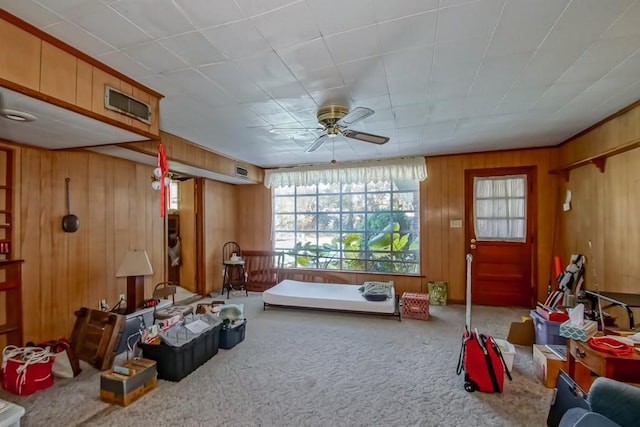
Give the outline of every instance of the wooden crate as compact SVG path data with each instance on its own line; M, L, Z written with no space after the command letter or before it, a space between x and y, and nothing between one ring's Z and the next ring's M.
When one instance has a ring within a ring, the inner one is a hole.
M429 320L429 294L414 293L404 292L401 298L402 306L402 318L412 318L422 320Z

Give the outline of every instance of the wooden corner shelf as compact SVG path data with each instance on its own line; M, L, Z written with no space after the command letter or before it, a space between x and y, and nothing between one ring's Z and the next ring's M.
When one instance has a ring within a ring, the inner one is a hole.
M549 173L558 175L568 182L570 177L570 171L574 169L585 165L592 164L598 168L604 174L606 161L609 157L629 151L634 149L640 147L640 138L624 145L605 151L597 155L588 157L586 158L558 168L550 170Z

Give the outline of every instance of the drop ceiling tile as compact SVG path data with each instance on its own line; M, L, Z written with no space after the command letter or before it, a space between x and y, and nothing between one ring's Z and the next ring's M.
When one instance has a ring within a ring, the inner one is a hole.
M301 95L296 97L285 97L278 99L278 103L286 110L295 117L295 112L300 111L314 111L317 107L317 105L310 96L306 94Z
M179 89L172 85L167 78L159 74L155 74L153 75L145 76L137 79L139 82L165 96L161 102L164 103L164 100L169 99L174 96L179 94Z
M389 95L385 94L380 96L370 97L353 97L354 107L358 107L358 106L370 108L376 111L376 116L377 118L381 110L386 110L391 111L391 103Z
M355 29L376 23L376 17L372 0L351 0L348 2L341 0L308 0L307 3L311 12L316 19L318 27L324 36ZM340 11L339 13L326 13L333 10Z
M579 2L573 2L569 5L543 43L542 48L552 49L563 51L579 46L584 50L599 38L617 19L634 0L615 0L604 2L593 0L584 0Z
M506 93L527 65L531 58L534 52L530 51L522 53L505 56L485 58L481 65L473 85L471 89L470 96L488 96L495 92Z
M352 105L351 99L349 93L349 92L345 86L310 93L310 95L316 103L316 104L320 106L332 104L345 105Z
M297 82L294 76L276 53L272 51L248 58L239 59L235 62L240 70L242 71L264 89L285 86Z
M457 6L441 10L438 19L438 28L436 38L437 42L441 42L453 40L460 38L466 38L481 34L490 33L494 31L503 7L505 0L483 0L481 1L467 3Z
M210 0L174 0L174 3L183 11L190 21L194 24L196 28L201 29L228 23L245 19L245 16L234 0L216 0L215 2Z
M536 54L520 74L515 84L522 87L527 87L543 85L549 87L560 78L579 56L578 52L567 52L563 55L559 55L555 52L545 51L539 51Z
M283 112L271 114L263 115L260 116L263 120L272 125L274 125L286 127L290 125L295 127L299 126L297 120L287 112L283 110Z
M386 52L430 45L435 42L436 30L436 25L438 14L435 12L427 12L385 22L378 24L378 29L382 50Z
M194 69L185 69L174 72L165 74L168 80L182 88L184 92L185 99L193 98L201 103L207 108L236 103L231 98L216 85L210 81Z
M377 20L380 22L404 17L438 9L439 4L438 0L404 0L400 2L396 1L380 0L373 0Z
M433 46L427 46L418 48L388 53L383 55L384 65L388 79L392 80L403 79L411 80L415 79L420 80L428 80L431 70L433 55Z
M192 32L163 39L159 41L162 45L170 50L188 64L194 66L209 64L225 61L228 59L199 32Z
M426 102L429 88L427 81L413 81L413 82L406 80L389 80L388 83L390 99L393 107L422 103Z
M194 27L175 4L173 0L138 0L130 1L113 2L110 6L154 38L161 38L185 32L192 31Z
M159 42L152 42L139 44L126 49L123 52L146 67L153 70L157 73L165 73L187 68L188 66L185 62L159 43Z
M97 57L105 53L113 51L115 49L104 41L97 38L92 34L72 23L67 21L63 21L49 26L43 30L79 50L91 56Z
M305 2L304 1L294 3L264 14L251 18L254 25L272 47L277 50L316 39L320 37L320 32Z
M139 63L135 60L121 52L109 52L109 53L99 56L98 59L109 66L135 80L139 79L139 78L153 74L153 72Z
M152 38L135 25L110 8L105 5L101 5L90 9L87 13L72 21L92 34L119 49L134 45L151 39Z
M89 13L97 8L102 8L104 3L100 0L37 0L38 3L63 17L70 20L76 19L86 13ZM24 0L20 0L21 4Z
M0 0L0 7L4 9L8 12L24 20L37 27L42 28L55 23L63 21L63 18L57 14L52 12L51 11L32 0L24 0L20 1L10 0Z
M395 119L398 127L411 127L413 126L424 125L427 117L428 108L426 103L412 105L393 107L393 112L395 115Z
M296 75L311 69L321 68L333 65L333 60L322 38L318 38L311 41L295 45L288 48L278 49L277 52L289 69Z
M291 0L236 0L237 4L248 17L251 17L274 10L296 2Z
M201 33L211 42L227 57L233 60L246 58L267 52L272 50L272 48L249 20L244 20L202 30Z
M329 36L325 38L328 48L337 64L378 55L382 54L382 49L380 43L376 25L364 27L354 30Z
M264 101L254 102L243 104L244 105L256 114L260 116L281 113L285 112L284 108L277 103L273 100L269 99Z
M338 70L334 65L329 65L331 66L320 68L310 68L296 73L296 77L300 83L308 93L321 91L332 88L344 86L344 82Z
M249 102L266 100L270 97L248 77L245 73L238 69L236 65L230 62L221 62L216 64L207 65L199 68L201 72L228 93L231 97L239 102Z

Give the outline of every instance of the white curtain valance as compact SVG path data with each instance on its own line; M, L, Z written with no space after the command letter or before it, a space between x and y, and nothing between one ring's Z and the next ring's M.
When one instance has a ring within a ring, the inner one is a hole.
M340 182L344 184L376 182L385 180L406 181L424 181L427 176L425 157L414 157L389 160L383 160L360 162L349 162L336 165L326 165L304 166L266 170L264 184L267 188L287 186L304 186L322 183L328 184Z

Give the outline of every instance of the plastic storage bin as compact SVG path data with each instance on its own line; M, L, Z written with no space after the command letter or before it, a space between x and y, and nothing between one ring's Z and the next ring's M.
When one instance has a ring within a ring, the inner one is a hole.
M534 310L530 310L530 315L533 319L535 334L535 340L536 344L549 344L566 345L566 338L560 336L560 326L562 322L556 322L547 320Z
M218 353L221 324L217 324L215 327L203 333L198 337L190 341L179 347L168 346L165 343L155 344L138 343L143 353L143 357L157 362L157 368L158 378L171 381L179 381L204 363Z
M500 350L503 356L504 361L506 366L511 373L513 364L516 353L515 346L509 342L505 340L499 339L494 339Z
M239 343L243 341L245 337L246 325L247 321L245 318L239 325L235 325L232 327L227 328L223 325L220 330L220 336L219 347L223 349L231 349Z

